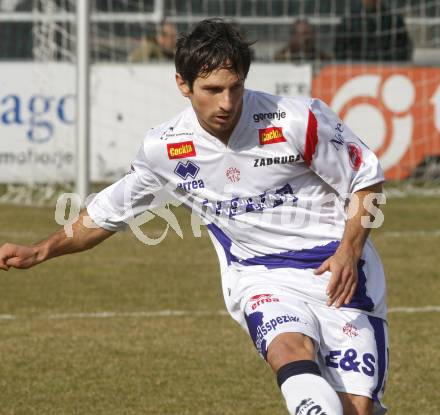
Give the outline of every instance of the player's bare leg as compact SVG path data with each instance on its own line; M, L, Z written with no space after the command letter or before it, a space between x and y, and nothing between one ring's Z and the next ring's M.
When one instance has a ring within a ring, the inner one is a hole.
M344 415L371 415L373 410L373 401L369 398L365 396L351 394L339 392L338 394L342 402L344 410Z
M300 333L282 333L274 338L269 346L267 356L267 361L277 376L278 383L285 399L288 410L290 414L302 413L301 410L313 410L317 414L324 413L328 415L343 415L343 411L341 402L337 394L324 378L320 374L319 368L315 360L315 350L313 342L310 338Z
M282 333L275 337L268 347L267 360L275 374L283 366L291 362L302 360L315 360L315 351L313 341L307 336L301 333Z

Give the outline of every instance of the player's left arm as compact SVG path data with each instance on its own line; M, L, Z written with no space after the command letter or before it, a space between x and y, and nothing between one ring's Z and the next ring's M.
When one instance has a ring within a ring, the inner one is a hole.
M355 192L352 197L348 206L349 218L346 222L342 240L335 254L322 263L320 267L315 270L315 274L319 275L327 271L331 272L331 277L326 291L328 296L328 300L327 305L333 305L338 308L349 303L352 299L355 293L358 281L358 271L357 273L358 262L361 257L364 246L371 228L364 225L367 223L371 223L376 219L375 215L378 211L377 207L380 202L380 197L382 194L382 183L378 183Z
M327 288L328 304L339 307L350 302L356 290L358 277L357 272L358 262L361 256L365 242L369 233L369 228L363 226L365 219L370 218L375 210L368 207L368 201L371 205L371 193L377 193L381 195L382 187L381 183L385 180L383 171L376 156L339 117L336 113L329 108L326 104L318 99L311 99L308 103L307 112L303 115L306 121L304 133L296 136L305 138L293 142L301 153L307 166L332 188L342 201L350 198L348 210L348 219L345 224L342 240L334 255L327 259L314 273L321 274L327 271L331 272L330 280Z

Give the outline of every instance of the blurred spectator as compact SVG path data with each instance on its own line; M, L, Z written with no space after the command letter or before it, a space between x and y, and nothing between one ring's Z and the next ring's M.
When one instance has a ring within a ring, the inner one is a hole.
M174 57L177 35L177 30L175 25L170 22L163 21L158 26L154 38L147 38L145 37L141 39L140 44L136 49L131 52L129 59L132 62L161 61L172 61Z
M410 60L412 55L412 44L407 32L404 21L402 16L395 11L391 9L386 0L352 0L350 14L344 17L337 29L335 44L335 55L337 60L383 61L403 61Z
M311 61L319 59L329 59L329 56L316 49L316 36L314 27L309 23L307 19L302 19L297 21L293 24L289 43L282 49L276 53L274 57L276 61L285 61L289 62L294 61Z

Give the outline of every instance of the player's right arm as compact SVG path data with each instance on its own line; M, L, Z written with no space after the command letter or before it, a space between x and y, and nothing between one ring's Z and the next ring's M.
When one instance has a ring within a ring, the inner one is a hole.
M92 248L115 233L97 226L90 226L92 222L86 211L83 211L76 222L72 226L73 231L70 237L67 235L64 228L61 228L40 242L29 246L18 245L11 243L6 243L0 247L0 269L7 271L11 267L15 268L26 269L52 258L63 255L83 251Z
M0 247L0 269L7 271L10 267L17 268L29 268L49 259L63 255L82 251L92 248L118 231L125 229L130 220L148 209L153 209L163 203L155 197L156 192L162 189L161 183L149 166L150 162L145 155L144 143L132 164L131 170L121 179L99 192L87 207L87 211L83 211L76 222L72 226L73 233L66 234L63 227L42 241L30 246L24 246L8 243Z

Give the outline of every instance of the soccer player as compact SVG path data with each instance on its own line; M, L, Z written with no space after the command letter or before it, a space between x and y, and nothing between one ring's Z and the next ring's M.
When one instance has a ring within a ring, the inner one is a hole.
M368 237L368 226L374 213L367 202L379 195L384 177L376 157L324 103L316 99L280 97L244 89L244 84L250 65L250 47L233 27L219 19L199 22L191 32L179 38L175 57L177 86L192 105L172 120L149 130L128 174L98 194L73 226L73 236L68 237L62 229L33 246L6 244L0 248L0 269L28 268L54 257L91 248L123 228L134 216L159 205L162 191L182 200L208 222L208 230L219 257L224 297L228 311L249 333L258 351L275 373L290 414L367 415L385 413L380 401L385 383L387 364L387 336L384 274L379 258Z

